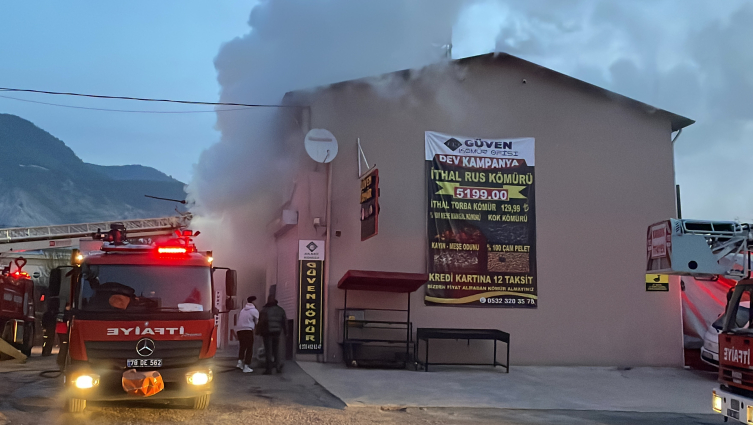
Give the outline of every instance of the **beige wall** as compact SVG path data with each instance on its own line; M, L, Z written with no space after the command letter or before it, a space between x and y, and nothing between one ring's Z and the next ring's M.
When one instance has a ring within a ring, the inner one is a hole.
M349 269L426 273L426 192L423 132L428 130L463 136L489 138L535 137L536 143L537 264L539 305L537 309L429 307L423 305L424 288L412 295L414 327L458 327L497 328L511 333L511 359L513 364L658 366L682 364L682 332L679 284L673 280L670 293L647 293L644 284L646 225L674 215L674 173L669 121L658 114L652 115L560 76L518 63L475 61L459 66L436 67L414 75L398 74L373 86L361 82L339 84L310 95L311 128L328 128L339 140L339 154L333 162L331 269L329 288L328 362L340 360L335 309L342 307L342 291L335 288L338 280ZM365 242L360 241L359 198L356 146L359 137L369 161L378 165L381 185L379 235ZM393 297L394 303L405 303L403 298ZM299 200L297 208L307 203Z

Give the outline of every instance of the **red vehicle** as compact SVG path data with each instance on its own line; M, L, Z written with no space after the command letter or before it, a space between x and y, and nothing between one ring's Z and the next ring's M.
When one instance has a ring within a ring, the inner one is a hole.
M212 390L213 360L217 345L216 309L213 301L215 293L211 252L198 252L190 237L199 234L186 230L179 233L178 238L149 245L137 245L126 243L125 228L115 226L110 232L98 235L105 240L100 251L89 255L75 254L72 269L66 273L71 282L68 362L64 371L66 390L66 410L74 413L84 411L87 400L131 400L138 398L182 399L197 410L207 408ZM234 308L236 279L235 271L226 269L226 310ZM51 291L59 293L62 272L51 275Z
M747 424L753 424L753 364L751 358L751 350L753 346L753 315L750 308L753 297L753 282L751 278L753 262L753 227L749 224L730 221L719 221L670 219L650 225L647 231L647 273L654 273L706 277L723 276L738 281L728 303L722 319L722 327L718 337L719 387L712 391L712 410L724 416L724 420L732 419Z
M5 268L0 276L0 292L3 296L0 300L0 324L2 331L2 338L26 355L30 355L34 340L35 324L34 291L34 285L28 274L22 270L27 261L22 257L14 260L10 265ZM13 265L14 263L17 269L11 271Z
M713 410L722 414L727 418L731 418L744 423L753 423L753 364L751 360L751 348L753 344L753 317L749 308L743 306L749 304L753 294L753 279L748 278L742 280L738 283L727 307L727 311L724 316L722 330L719 336L719 388L713 391Z

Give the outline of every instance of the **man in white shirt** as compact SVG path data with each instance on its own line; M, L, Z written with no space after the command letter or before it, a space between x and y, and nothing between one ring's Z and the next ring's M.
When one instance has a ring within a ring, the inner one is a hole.
M256 299L255 295L247 298L247 303L238 315L238 321L236 327L236 333L238 337L240 345L237 366L245 373L250 373L254 370L250 367L253 355L254 335L254 331L259 319L259 312L253 303Z

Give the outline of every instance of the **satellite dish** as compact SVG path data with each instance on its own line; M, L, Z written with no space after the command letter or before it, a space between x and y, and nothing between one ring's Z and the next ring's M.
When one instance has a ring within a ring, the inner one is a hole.
M338 151L338 145L336 139L332 133L325 129L312 129L306 134L304 142L307 154L315 161L319 163L329 163L334 159Z

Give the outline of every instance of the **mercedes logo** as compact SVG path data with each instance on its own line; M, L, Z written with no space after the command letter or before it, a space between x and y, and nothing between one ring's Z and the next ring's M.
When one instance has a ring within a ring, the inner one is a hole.
M155 343L152 339L148 338L143 338L137 342L136 347L136 351L140 356L145 357L151 356L154 352L155 348Z

